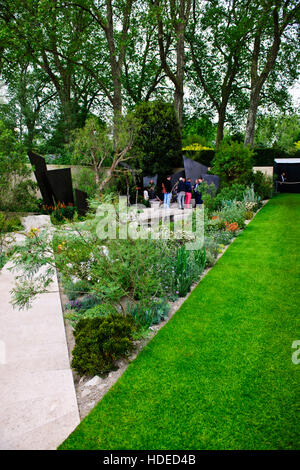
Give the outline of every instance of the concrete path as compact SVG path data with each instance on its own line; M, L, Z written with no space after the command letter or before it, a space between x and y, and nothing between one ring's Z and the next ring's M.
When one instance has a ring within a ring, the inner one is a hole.
M0 416L0 450L48 450L55 449L74 429L80 422L72 374L70 367L61 305L56 275L50 292L39 296L34 302L32 308L22 311L13 308L10 302L10 291L14 283L14 276L5 265L0 274L0 401L1 405ZM25 225L30 229L30 222ZM38 226L35 220L34 227Z

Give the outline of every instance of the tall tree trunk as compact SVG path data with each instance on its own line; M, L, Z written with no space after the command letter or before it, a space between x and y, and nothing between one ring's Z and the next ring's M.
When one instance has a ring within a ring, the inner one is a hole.
M260 90L254 90L251 94L250 100L250 104L248 112L246 127L245 134L244 145L246 146L250 145L252 148L254 144L254 140L255 128L257 112L259 104L260 96Z
M185 57L185 40L184 35L185 25L180 22L177 27L177 72L176 71L177 82L175 86L174 100L175 108L179 124L180 130L182 129L183 109L183 102L184 92L183 88L184 84L184 79Z
M218 111L218 121L217 130L216 143L216 147L218 147L221 142L222 142L224 134L224 127L225 123L226 113L227 101L226 104L222 102L220 107Z
M174 104L180 128L181 131L182 127L183 107L184 87L185 50L185 31L189 18L191 6L191 0L180 0L178 12L175 0L169 0L170 8L171 22L177 38L176 47L176 73L173 72L167 62L167 54L169 47L164 45L164 32L163 13L161 9L161 5L160 0L155 0L157 24L158 26L158 41L160 54L161 64L167 76L173 83L175 87L174 98Z

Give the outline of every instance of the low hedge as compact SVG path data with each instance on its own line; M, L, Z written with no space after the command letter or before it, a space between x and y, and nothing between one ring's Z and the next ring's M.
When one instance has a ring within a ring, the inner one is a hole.
M254 161L254 166L273 166L275 158L300 158L300 151L298 151L292 155L283 150L272 148L255 148ZM204 150L199 152L185 152L186 156L206 166L210 167L215 154L215 150Z

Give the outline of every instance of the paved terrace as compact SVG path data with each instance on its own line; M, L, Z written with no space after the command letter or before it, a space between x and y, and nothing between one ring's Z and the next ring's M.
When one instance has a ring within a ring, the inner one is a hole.
M56 275L50 292L39 296L29 310L21 311L14 309L10 303L10 292L14 283L14 276L5 265L0 274L0 400L1 404L0 419L0 450L48 450L55 449L70 433L80 422L72 374L69 361L62 310ZM27 228L41 226L48 216L39 216L35 218L26 218Z

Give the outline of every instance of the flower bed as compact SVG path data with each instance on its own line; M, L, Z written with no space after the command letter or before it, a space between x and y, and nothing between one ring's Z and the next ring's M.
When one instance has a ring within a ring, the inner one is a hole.
M22 284L14 289L14 302L25 307L29 300L49 286L52 270L57 268L61 286L68 300L64 304L66 322L71 325L75 340L75 345L72 366L79 375L96 375L104 377L117 367L120 360L126 359L133 349L149 335L150 328L167 320L170 311L175 311L172 307L178 299L186 297L193 286L197 284L205 268L212 266L220 255L245 226L246 216L258 209L260 202L250 187L244 194L243 199L238 201L234 199L223 201L216 211L206 207L204 217L204 247L196 250L187 250L183 239L177 239L174 231L167 240L139 239L111 239L103 241L97 236L98 216L94 214L83 223L65 225L63 229L57 227L54 235L48 231L30 231L24 246L16 248L14 258L16 263L22 270ZM120 325L130 320L133 329L124 338L120 336ZM103 338L99 331L103 329L111 335L106 348L103 349ZM41 276L35 276L39 269L47 266L46 272ZM88 330L90 339L85 336Z

